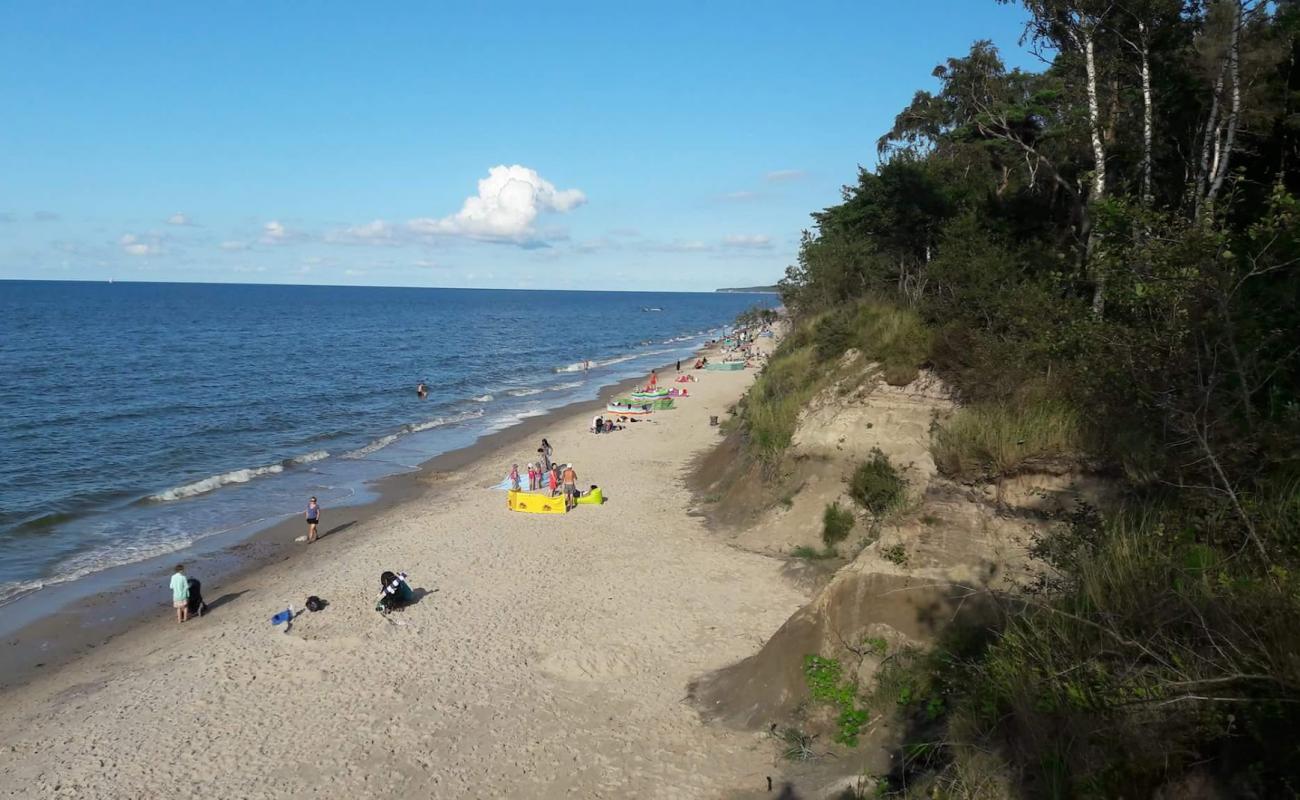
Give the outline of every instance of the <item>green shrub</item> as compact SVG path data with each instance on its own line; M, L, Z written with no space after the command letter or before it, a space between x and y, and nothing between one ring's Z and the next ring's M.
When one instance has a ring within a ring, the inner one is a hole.
M838 660L815 655L806 655L804 662L805 679L814 700L830 703L840 712L837 718L838 730L833 740L849 747L855 747L862 727L870 720L868 710L858 707L857 682L843 678L843 668Z
M838 557L838 554L833 547L828 547L824 550L819 550L809 546L797 546L791 550L791 556L797 558L808 560L817 560L832 559Z
M807 346L791 349L784 343L759 376L739 406L750 452L764 462L774 463L789 445L795 430L799 413L816 388L818 374L813 346Z
M842 508L837 501L827 505L823 515L823 527L822 538L828 548L834 547L845 540L853 528L855 523L854 515L850 509Z
M904 503L906 493L906 483L898 474L886 455L880 449L876 448L871 451L871 457L858 466L850 479L850 494L853 499L878 518Z
M936 431L933 439L932 452L936 464L943 473L952 477L999 477L1011 475L1032 459L1056 458L1078 455L1083 449L1082 428L1077 411L1062 402L1035 401L1023 405L989 404L962 409Z

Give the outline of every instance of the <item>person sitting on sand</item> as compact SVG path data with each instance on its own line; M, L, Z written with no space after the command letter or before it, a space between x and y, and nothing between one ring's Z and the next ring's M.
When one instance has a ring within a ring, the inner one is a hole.
M381 574L381 589L377 599L376 610L385 613L402 608L415 600L414 592L409 585L406 573L402 572L395 573L390 571L386 571Z
M598 434L603 431L603 418L600 416L596 416L593 421L592 430L593 432Z
M175 565L174 573L169 583L173 594L173 605L176 610L176 618L178 623L184 623L188 618L189 582L184 573L184 564Z
M565 466L562 475L562 481L566 505L566 510L572 510L576 505L576 485L577 475L571 463Z

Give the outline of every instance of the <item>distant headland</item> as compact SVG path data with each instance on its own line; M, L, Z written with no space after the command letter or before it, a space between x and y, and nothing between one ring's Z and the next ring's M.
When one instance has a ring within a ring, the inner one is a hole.
M759 293L774 294L779 292L779 287L775 285L767 286L744 287L732 288L720 288L715 291L719 293Z

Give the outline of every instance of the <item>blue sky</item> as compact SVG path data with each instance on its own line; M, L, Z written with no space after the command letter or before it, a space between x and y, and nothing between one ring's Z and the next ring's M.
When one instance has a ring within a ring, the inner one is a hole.
M841 185L854 180L856 164L875 164L874 142L918 88L933 88L932 68L980 38L993 39L1011 65L1037 66L1017 44L1024 12L989 0L927 0L893 3L857 2L457 3L184 3L8 2L0 39L0 278L151 280L527 288L699 290L774 282L792 260L809 212L837 202Z

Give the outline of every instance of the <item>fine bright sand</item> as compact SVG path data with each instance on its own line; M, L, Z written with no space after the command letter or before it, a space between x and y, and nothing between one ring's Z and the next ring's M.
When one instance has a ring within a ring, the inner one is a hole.
M237 595L211 615L179 625L161 604L156 620L29 684L0 696L0 796L114 798L406 797L637 798L721 797L733 790L765 788L776 749L764 738L702 723L684 699L689 681L753 653L805 599L780 576L781 561L728 548L688 513L691 498L681 479L693 457L720 441L708 422L741 396L754 374L699 371L679 407L610 435L589 435L590 412L558 419L544 431L560 462L574 462L581 487L596 483L607 493L604 507L583 506L564 516L511 513L503 491L485 489L535 456L536 439L515 443L456 473L428 476L423 494L228 586L205 587L205 596ZM387 619L373 610L380 572L387 569L408 571L413 587L431 592L412 607ZM298 607L310 593L330 602L323 612L300 614L288 635L268 620L290 600ZM157 576L160 602L168 601L166 574Z

